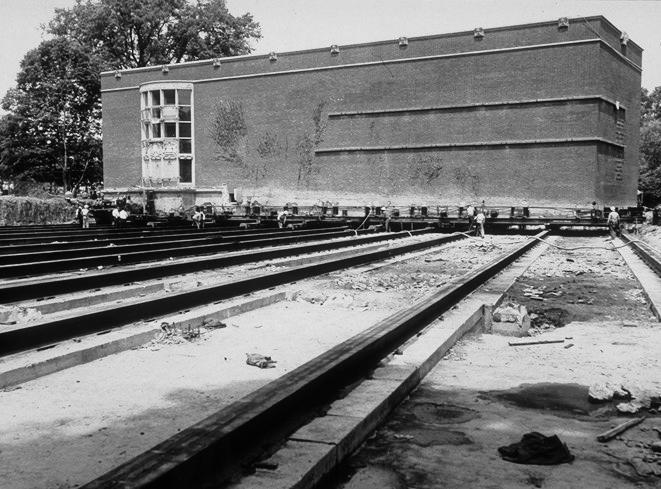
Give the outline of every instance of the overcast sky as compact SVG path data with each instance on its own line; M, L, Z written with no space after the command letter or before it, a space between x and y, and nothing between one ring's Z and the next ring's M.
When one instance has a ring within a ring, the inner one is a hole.
M486 28L557 19L562 16L575 17L602 14L644 49L642 85L650 89L661 85L661 0L226 0L230 11L237 16L250 11L262 27L263 38L254 45L254 54L329 46L333 44L345 44L460 31L480 26ZM37 46L43 37L40 25L51 19L55 7L71 7L75 0L0 0L0 98L14 83L20 60L28 50Z

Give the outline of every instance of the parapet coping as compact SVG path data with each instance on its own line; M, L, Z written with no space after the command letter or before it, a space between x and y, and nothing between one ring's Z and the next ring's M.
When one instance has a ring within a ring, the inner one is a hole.
M627 111L626 107L622 104L602 95L583 95L579 96L572 96L534 99L511 100L463 104L452 104L423 107L408 107L389 109L380 109L353 111L329 112L328 118L350 117L368 115L383 115L403 113L440 111L447 110L505 106L514 105L524 105L554 103L560 103L574 101L600 100L609 103L617 108Z
M431 149L484 147L489 146L510 146L533 145L551 145L564 144L587 143L602 143L624 149L624 145L599 137L584 137L580 138L562 138L518 140L484 141L460 143L441 143L410 145L366 146L347 147L339 148L323 148L315 150L315 154L369 152L404 151L414 151Z
M195 80L170 80L174 82L186 82L196 84L230 80L245 79L312 72L361 67L365 66L384 65L424 61L491 54L540 49L553 47L594 43L599 43L614 53L622 60L639 72L642 72L642 68L624 56L600 38L588 39L550 43L483 50L414 57L353 63L287 70L236 75ZM139 89L141 85L155 82L151 80L139 85L106 89L101 90L102 93Z
M558 20L552 20L489 28L484 28L485 33L494 32L511 31L534 27L552 26L557 25ZM469 35L473 35L473 30L457 31L457 32L408 37L409 41L421 41L454 37ZM607 26L617 33L623 32L602 15L584 17L578 17L567 19L571 23L579 23L597 20L603 21ZM131 73L161 69L161 64L142 67L101 71L101 76L111 76L117 71L125 73ZM241 61L247 59L269 58L269 54L247 54L227 57L219 57L223 63ZM358 47L367 47L380 45L392 42L390 39L363 43L354 43L339 45L340 49L348 49ZM277 52L277 54L285 56L327 51L326 47L308 49ZM207 59L164 64L169 67L190 66L201 64L208 64L214 62L212 58ZM629 43L643 52L643 48L630 39Z

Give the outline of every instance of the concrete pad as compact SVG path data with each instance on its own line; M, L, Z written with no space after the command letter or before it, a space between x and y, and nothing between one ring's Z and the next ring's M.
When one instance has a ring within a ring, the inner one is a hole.
M640 284L646 297L650 303L653 314L661 321L661 278L640 258L628 247L622 247L617 249ZM625 244L619 239L616 241L620 244Z
M253 474L240 480L238 483L227 486L233 489L300 489L312 487L337 464L336 448L333 444L293 441L287 441L285 445L264 463L276 467L272 470L259 469Z
M383 379L385 380L367 380L360 383L348 396L333 403L327 415L344 416L365 417L371 415L378 411L389 410L397 404L397 401L392 401L391 398L394 392L401 386L402 382L395 380Z

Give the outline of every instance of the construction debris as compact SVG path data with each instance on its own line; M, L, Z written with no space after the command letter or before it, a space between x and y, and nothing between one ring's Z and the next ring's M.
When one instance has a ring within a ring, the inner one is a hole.
M499 334L507 336L527 336L531 325L531 321L525 306L509 302L493 311L492 315L491 332L495 334Z
M254 353L246 353L247 357L246 362L249 365L258 367L263 369L270 368L275 368L277 361L273 360L270 356L265 356L260 354Z
M643 417L633 419L623 423L605 432L598 435L597 440L601 442L606 442L622 433L630 428L639 424L647 418L643 416Z
M508 342L509 346L521 346L536 345L547 344L560 343L564 343L565 339L560 339L562 340L547 340L531 341L511 342L513 341Z
M589 402L598 403L608 402L614 399L629 400L632 396L630 391L621 386L617 386L609 383L597 383L590 386L588 394Z

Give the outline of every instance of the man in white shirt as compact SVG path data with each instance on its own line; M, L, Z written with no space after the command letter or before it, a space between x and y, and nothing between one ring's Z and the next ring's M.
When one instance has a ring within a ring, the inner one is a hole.
M476 235L478 235L482 238L486 237L485 236L484 227L484 223L486 218L485 215L482 210L480 210L477 215L475 219L476 227Z
M607 221L612 240L617 236L618 238L620 235L620 217L618 212L617 212L615 207L610 208L611 211L608 216Z
M122 208L119 213L119 227L125 227L126 223L127 223L128 213L125 208Z

